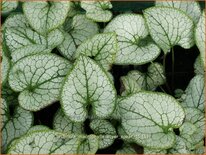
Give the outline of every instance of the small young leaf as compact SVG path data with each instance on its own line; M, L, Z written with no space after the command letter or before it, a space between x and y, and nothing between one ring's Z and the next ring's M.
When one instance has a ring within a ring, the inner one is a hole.
M58 46L58 48L61 54L65 57L70 60L74 60L74 55L77 48L82 42L89 38L98 33L98 25L92 21L88 19L87 19L85 15L77 15L72 18L67 18L66 22L64 24L65 35L65 39L62 44Z
M115 88L103 69L91 59L85 56L81 55L77 60L72 70L68 75L65 81L61 94L61 102L65 113L72 121L81 122L85 121L87 117L88 113L92 112L96 116L100 118L105 118L112 114L115 107L116 97L116 93ZM92 111L90 111L90 106L92 106Z
M4 0L1 2L1 10L2 14L6 14L16 9L18 5L18 1L10 1L6 0L8 1Z
M41 34L44 35L48 34L51 31L61 26L64 22L67 16L68 12L70 8L70 3L69 1L61 2L48 2L44 1L40 2L41 1L38 1L34 2L24 2L23 7L23 9L24 13L32 28Z
M19 107L17 107L14 111L14 115L12 116L11 117L9 113L8 106L4 107L3 106L5 112L8 112L7 115L7 120L8 121L4 122L1 132L2 130L2 148L3 152L5 152L8 145L12 140L21 136L26 133L31 126L32 126L33 122L33 117L32 113L23 109Z
M134 137L135 141L143 146L153 149L165 149L169 148L173 146L175 142L175 135L172 129L180 127L182 123L185 116L184 111L182 108L174 98L168 95L160 93L146 92L140 92L138 93L120 100L119 106L122 118L122 125L125 130L130 136Z
M203 11L202 16L201 16L199 21L196 27L195 32L195 38L196 44L200 52L201 59L204 65L205 63L205 34L206 36L205 29L205 11Z
M80 143L79 139L77 137L61 133L50 130L46 130L44 131L38 131L29 133L23 136L18 140L17 140L15 144L13 144L10 148L8 152L8 154L76 154Z
M70 119L65 115L61 109L60 110L59 109L55 115L53 125L54 130L65 133L69 133L82 134L84 133L83 128L83 124L81 123L75 123L70 121L72 120L68 120Z
M205 86L204 81L204 76L200 75L196 75L190 82L185 91L185 95L183 97L182 106L185 107L197 108L203 111L204 111L205 96L203 95L205 95L204 90Z
M81 6L85 11L86 9L86 17L95 21L96 22L107 22L111 20L112 16L112 12L106 9L111 9L112 7L112 6L111 2L107 1L81 1Z
M54 54L37 54L39 55L34 55L26 57L22 59L15 63L10 72L9 79L9 83L11 87L14 91L20 92L19 98L19 104L25 109L32 111L37 111L49 105L58 100L59 96L59 92L63 81L66 74L71 67L71 64L67 60L60 57Z
M125 90L122 95L127 95L136 93L140 91L141 90L154 90L160 85L164 84L166 80L166 79L163 66L161 64L157 63L152 63L148 68L148 69L147 73L142 73L138 71L133 71L129 72L127 76L121 77L121 79L123 83Z
M107 147L113 144L113 143L115 139L116 138L117 138L116 134L116 130L115 129L110 122L109 122L105 120L92 120L92 123L91 121L90 126L96 136L97 134L99 138L99 149L102 149Z
M10 16L6 18L5 22L4 22L2 27L4 28L2 29L9 28L28 28L29 26L29 24L25 16L26 15L24 15L20 13L13 13L15 14L11 14Z
M97 152L98 148L98 137L95 135L90 135L86 136L86 138L81 139L81 143L78 149L78 154L95 154Z
M113 19L106 27L104 31L105 32L116 32L118 41L119 51L117 52L115 64L123 64L127 65L130 64L137 65L144 64L153 60L160 54L160 49L153 43L151 39L147 37L149 33L148 32L144 19L141 15L131 14L123 14L125 15L120 15Z
M194 65L194 71L197 76L199 74L204 75L204 65L202 60L201 62L201 59L200 54L196 59Z
M194 45L193 32L194 26L193 22L185 13L180 10L174 8L164 7L153 7L149 8L144 11L144 16L148 25L149 30L151 36L156 43L161 47L165 54L168 53L173 46L178 45L182 47L183 48L188 49Z
M164 1L156 1L156 6L163 6L175 8L179 9L187 14L194 22L195 23L197 23L198 22L201 15L201 9L198 2L193 0L187 1L179 1L171 0L168 0Z
M95 58L93 59L100 63L105 70L109 70L114 61L117 51L117 41L115 33L104 33L102 34L98 34L93 37L92 38L87 40L78 47L75 53L75 57L78 57L81 53L90 57L91 57Z

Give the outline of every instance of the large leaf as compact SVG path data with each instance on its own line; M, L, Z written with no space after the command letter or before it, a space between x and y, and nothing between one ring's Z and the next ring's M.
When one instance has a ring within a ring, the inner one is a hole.
M98 148L98 137L95 135L89 135L85 136L85 137L81 139L81 143L78 149L78 154L95 154L97 152Z
M201 16L199 21L196 27L195 32L195 38L196 44L200 52L201 59L204 65L205 63L205 34L206 36L205 29L205 11L203 11L202 16Z
M144 154L166 154L167 152L167 150L161 150L155 149L151 149L144 147Z
M142 73L139 71L133 71L129 72L127 76L125 76L121 77L122 82L124 86L123 86L125 90L122 94L123 96L136 93L140 91L141 90L154 90L159 86L165 83L166 79L163 66L161 64L157 63L153 63L148 67L148 71L146 73Z
M96 119L91 121L90 126L96 136L97 134L99 138L99 149L102 149L108 147L113 144L113 143L115 139L116 137L117 139L116 131L112 124L109 122L105 120L98 120Z
M111 66L113 63L114 62L117 51L117 41L115 33L105 33L101 34L98 34L93 37L92 38L87 40L78 47L76 52L75 53L75 57L78 57L81 53L90 57L92 57L98 62L107 70L111 68Z
M118 16L111 21L106 27L104 31L105 32L116 32L118 41L119 50L117 53L115 63L118 64L133 64L137 65L144 64L153 60L159 55L160 51L160 50L152 41L148 36L149 32L148 32L146 24L143 17L141 15L133 14L124 14Z
M3 119L6 115L6 119L4 119L3 125L1 129L2 135L2 152L6 153L5 152L7 148L9 143L14 139L19 137L26 133L32 125L33 123L33 117L32 113L23 109L19 107L15 107L17 108L14 110L14 112L13 116L11 116L8 107L9 109L8 105L6 106L5 107L6 103L4 99L3 101L3 110L4 112Z
M111 2L107 1L81 1L81 7L86 10L86 17L93 20L97 22L107 22L111 20L112 16L112 12L106 9L111 9L112 7L112 6Z
M120 100L119 106L122 118L122 127L126 130L127 134L131 136L135 139L137 143L149 148L154 149L165 149L169 148L173 146L175 142L175 134L173 131L174 128L180 127L182 123L185 116L184 111L177 101L172 97L163 93L143 92L138 93Z
M151 36L156 43L161 47L165 54L168 53L173 46L178 45L182 47L183 48L187 49L191 48L194 44L193 33L194 25L192 20L183 12L178 9L166 7L153 7L146 9L144 12L144 16L146 20L150 33Z
M64 22L67 16L68 12L70 8L70 3L69 1L61 2L48 2L44 1L40 2L41 1L38 1L34 2L24 2L23 6L23 10L25 15L31 26L32 27L38 32L43 35L45 35L49 33L51 31L61 26Z
M67 18L66 22L64 24L65 35L65 39L63 42L58 48L61 54L65 57L70 60L74 60L74 55L77 48L82 42L89 38L98 33L98 25L91 20L87 19L85 15L77 15L72 18Z
M83 122L87 117L88 113L92 112L93 114L99 118L105 118L111 115L115 107L116 96L116 92L112 82L111 82L109 78L103 69L91 59L85 56L81 55L76 61L72 70L68 75L65 81L61 94L61 100L62 106L66 115L73 121L79 122ZM90 110L92 106L92 111Z
M19 104L25 109L33 111L37 111L49 105L58 100L59 96L59 92L63 81L66 74L71 67L71 64L67 60L60 57L54 54L40 54L36 55L29 56L18 61L12 68L10 72L9 79L9 83L11 87L14 91L20 92L19 98Z
M17 140L15 144L14 143L7 153L11 154L76 154L80 143L80 141L78 137L65 134L57 132L50 130L47 130L43 131L38 131L29 133L24 136L23 136L18 140Z
M156 6L162 6L171 7L179 9L187 14L194 22L195 23L197 23L198 22L201 15L201 10L200 6L198 2L193 0L187 1L179 1L171 0L167 0L165 1L156 1Z
M2 14L6 14L16 9L18 5L18 1L9 1L3 0L1 3L1 10Z
M53 125L54 130L61 132L68 133L73 134L71 133L79 134L83 134L84 132L83 124L81 123L75 123L70 120L69 119L63 112L60 108L55 115Z
M204 76L202 75L196 75L190 82L185 91L185 94L182 96L183 100L181 104L182 104L182 106L186 107L197 108L203 111L204 111L205 96L204 89L205 89Z

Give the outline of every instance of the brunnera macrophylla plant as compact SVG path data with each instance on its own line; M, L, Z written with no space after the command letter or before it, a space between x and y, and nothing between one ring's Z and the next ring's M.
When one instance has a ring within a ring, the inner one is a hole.
M142 14L132 13L114 14L112 1L77 1L73 2L67 1L35 1L29 2L1 1L2 15L6 19L2 24L2 33L1 90L1 116L2 122L1 126L2 138L1 153L18 154L94 154L101 150L110 148L117 139L121 139L122 145L112 153L121 154L133 154L137 153L152 154L204 154L204 148L205 112L204 108L205 98L204 66L205 62L205 11L200 9L199 3L195 1L169 1L158 1L151 7L145 9ZM176 90L170 89L171 93L165 91L162 85L169 87L166 72L166 57L172 52L172 74L174 74L174 45L188 50L196 45L200 53L194 63L194 76L184 90ZM54 123L51 127L35 120L35 114L55 103L59 103L59 110L49 112L54 116L47 120ZM122 74L118 80L112 71L114 64L125 68L129 65L135 67L126 74ZM146 71L140 70L143 65L147 65ZM121 83L120 87L115 86L119 79ZM161 61L157 60L163 54ZM139 147L144 148L139 152Z

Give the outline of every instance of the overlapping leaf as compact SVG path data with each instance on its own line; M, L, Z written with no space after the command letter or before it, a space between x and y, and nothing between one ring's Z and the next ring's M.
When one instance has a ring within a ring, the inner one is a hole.
M107 147L113 144L113 143L115 139L116 138L117 138L116 134L116 130L115 129L110 122L109 122L105 120L92 120L90 124L90 126L96 136L97 134L99 138L99 149L102 149Z
M74 55L77 48L82 42L89 38L98 33L98 25L91 20L87 19L85 15L77 15L72 18L68 18L65 22L64 25L65 35L65 39L63 42L58 48L61 54L65 57L70 60L74 60Z
M4 14L6 14L16 9L18 5L18 1L11 1L3 0L1 3L1 12Z
M203 11L202 16L200 18L199 22L197 24L195 31L195 38L196 44L200 52L201 59L204 65L205 63L205 34L206 36L205 29L205 11Z
M81 1L81 7L86 10L86 17L93 20L97 22L107 22L111 20L112 16L112 12L107 10L112 8L112 6L111 2L107 1Z
M71 64L65 59L53 54L39 54L37 55L29 56L20 60L12 67L9 78L9 83L12 89L20 93L19 98L19 104L25 109L33 111L37 111L49 105L58 100L59 96L59 92L63 81L66 74L69 70L71 68Z
M122 118L122 126L130 136L134 137L135 141L143 146L153 149L165 149L169 148L173 146L175 142L175 134L172 130L181 126L182 123L185 116L184 111L182 108L174 98L168 95L160 93L145 92L141 92L125 98L120 101L119 106Z
M156 6L162 6L171 7L179 9L184 12L196 23L198 22L201 15L201 9L198 2L193 0L187 1L179 1L171 0L168 0L164 1L156 1Z
M1 71L1 83L4 84L7 80L10 67L11 63L10 65L10 60L9 59L6 55L2 49L2 56Z
M199 74L204 75L204 65L202 61L201 60L200 54L196 59L194 65L194 72L197 74L195 75Z
M205 95L204 90L205 86L204 81L204 76L202 75L196 75L190 82L185 91L185 95L182 96L183 100L181 104L183 105L181 106L187 107L196 108L201 110L204 111Z
M121 77L124 89L125 89L123 93L122 94L123 96L136 93L142 90L154 90L159 86L165 83L166 79L163 66L161 64L157 63L153 63L148 67L148 71L146 73L142 73L139 71L133 71L129 72L127 76L125 76Z
M75 57L78 57L81 53L88 56L93 58L102 65L102 67L106 69L107 70L111 68L111 66L113 63L114 62L117 51L117 41L115 33L105 33L101 34L98 34L93 37L92 38L87 40L78 47L76 52L75 53Z
M82 122L87 119L88 113L93 113L95 117L101 118L105 118L109 116L113 111L115 107L116 97L116 92L112 83L102 68L92 60L85 56L81 55L76 62L71 72L69 72L64 84L61 95L61 100L62 106L66 115L72 120L78 122Z
M14 139L19 137L26 133L32 125L33 123L33 117L32 113L23 109L17 106L12 117L10 114L9 109L9 108L5 100L3 100L3 106L2 108L4 113L1 114L1 115L3 114L3 125L1 129L2 135L2 152L4 152L5 154L6 149L11 141Z
M16 141L16 143L12 145L8 152L10 154L76 154L79 146L80 142L79 138L77 136L73 136L57 132L50 130L46 130L44 131L38 131L27 134L26 135L21 137L20 139Z
M58 110L54 118L53 126L54 130L61 132L68 133L82 134L84 133L83 130L83 124L81 123L75 123L70 120L69 119L63 112L62 110Z
M36 32L29 28L23 28L14 27L10 28L6 28L5 31L5 38L6 44L10 50L13 62L15 62L24 57L30 55L40 53L47 53L51 52L51 50L57 46L62 42L64 38L63 33L59 30L57 29L49 33L47 37L40 35Z
M144 16L146 20L152 39L161 47L165 54L168 53L173 46L178 45L182 47L183 48L187 49L191 48L194 44L194 40L193 33L194 25L192 20L183 12L179 10L174 8L164 7L152 7L145 10L144 11Z
M116 32L118 41L119 51L116 56L115 64L123 64L125 65L128 64L133 64L137 65L144 64L153 60L159 55L160 51L160 50L153 42L148 36L149 34L146 24L143 17L141 15L131 14L123 14L125 15L120 15L113 19L106 27L104 31L105 32Z
M98 148L98 143L99 141L97 136L95 135L87 135L89 136L85 136L85 138L81 139L81 143L78 149L78 154L95 154L97 152Z
M23 7L23 9L24 13L32 28L42 35L46 35L51 31L59 27L64 23L67 16L68 12L70 8L70 3L69 1L59 2L50 2L42 1L38 1L36 2L24 2Z

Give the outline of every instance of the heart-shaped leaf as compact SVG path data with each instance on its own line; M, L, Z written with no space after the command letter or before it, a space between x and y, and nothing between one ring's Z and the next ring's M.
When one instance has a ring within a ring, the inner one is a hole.
M8 154L76 154L79 146L80 142L79 138L77 136L73 136L57 132L50 130L47 130L43 131L38 131L29 133L24 136L23 136L18 140L17 140L15 144L14 143L10 149L9 148Z
M185 91L185 94L182 96L183 100L181 104L182 104L182 106L186 107L197 108L203 111L204 111L205 96L203 95L205 95L204 90L205 86L204 81L204 76L202 75L196 75L190 82Z
M175 142L175 134L172 130L181 126L182 123L185 116L184 111L177 101L172 97L168 95L162 93L144 92L140 92L138 93L120 100L119 105L120 111L122 118L122 125L125 130L127 134L134 138L138 144L140 144L145 147L153 149L165 149L169 148L173 146Z
M104 31L105 32L116 32L118 42L119 50L117 53L115 63L118 64L123 64L127 65L130 64L137 65L144 64L153 60L160 54L160 50L152 41L148 36L149 34L146 24L143 17L141 15L133 14L124 14L116 17L107 25Z
M3 125L1 130L2 134L2 152L4 152L5 154L6 149L11 141L14 139L19 137L26 133L32 125L33 123L33 114L30 112L23 109L19 107L17 107L15 108L13 116L10 115L10 113L8 105L5 104L7 104L4 99L3 102L3 108L2 108L4 113L3 116Z
M108 147L113 144L113 143L115 139L116 137L117 139L116 131L112 124L109 122L105 120L100 120L94 119L96 120L92 120L90 124L90 127L93 131L95 135L98 135L99 139L99 149L102 149Z
M68 12L70 8L70 3L69 1L61 2L55 2L37 1L35 2L24 2L23 7L23 9L24 13L32 28L42 35L46 35L47 34L51 31L61 26L64 22L67 16Z
M2 14L6 14L16 9L18 5L18 1L9 1L3 0L1 3L1 10Z
M116 92L112 82L111 82L109 78L103 69L91 59L85 56L81 55L76 61L73 68L69 73L65 81L61 94L61 101L64 112L72 121L81 122L85 121L89 113L91 112L96 116L100 118L105 118L111 115L115 107L116 97ZM92 112L91 110L92 105Z
M68 133L82 134L84 133L83 128L83 124L81 123L75 123L70 120L69 119L63 112L60 108L60 111L59 109L55 115L53 125L54 130L61 132Z
M165 83L166 79L163 66L161 64L157 63L153 63L148 67L148 71L146 73L142 73L139 71L133 71L129 72L127 76L125 76L121 77L122 82L124 86L123 86L125 90L122 94L124 96L136 93L142 90L154 90L159 86Z
M82 42L89 38L98 33L98 25L91 20L86 18L86 16L84 15L77 15L72 18L69 18L65 21L64 25L65 35L65 39L63 42L58 48L61 54L65 57L70 60L74 60L74 55L77 48Z
M195 38L196 44L200 52L201 59L204 65L205 63L205 34L206 36L205 29L205 11L203 11L202 16L200 18L199 22L197 24L195 31Z
M63 81L66 74L71 67L71 64L67 60L60 57L54 54L37 54L39 55L34 55L26 57L22 59L15 63L10 72L9 79L9 83L11 87L14 91L20 92L19 98L19 104L25 109L32 111L37 111L49 105L58 100L59 96L59 92Z
M16 13L12 14L8 17L6 18L5 22L4 22L2 27L3 29L8 28L28 28L29 26L29 24L24 14L19 13Z
M107 22L111 20L112 16L112 12L107 9L112 9L112 5L111 2L107 1L81 1L81 6L85 11L86 9L86 17L93 20L97 22Z
M78 57L81 53L90 57L95 58L93 59L100 63L105 70L109 70L115 59L115 58L117 51L117 41L115 33L101 33L103 34L98 34L87 40L78 47L75 53L75 57Z
M197 23L198 22L201 15L201 10L200 6L198 2L193 0L187 1L179 1L171 0L167 0L165 1L156 1L156 6L162 6L175 8L179 9L187 14L194 22L195 23Z
M89 135L85 136L85 138L81 139L81 143L78 149L78 154L95 154L97 152L98 148L98 137L95 135Z
M152 39L161 47L165 54L168 53L173 46L178 45L182 47L183 48L187 49L193 46L194 45L193 32L194 26L193 22L185 13L178 9L166 7L152 7L145 10L144 11L144 16L146 20Z

